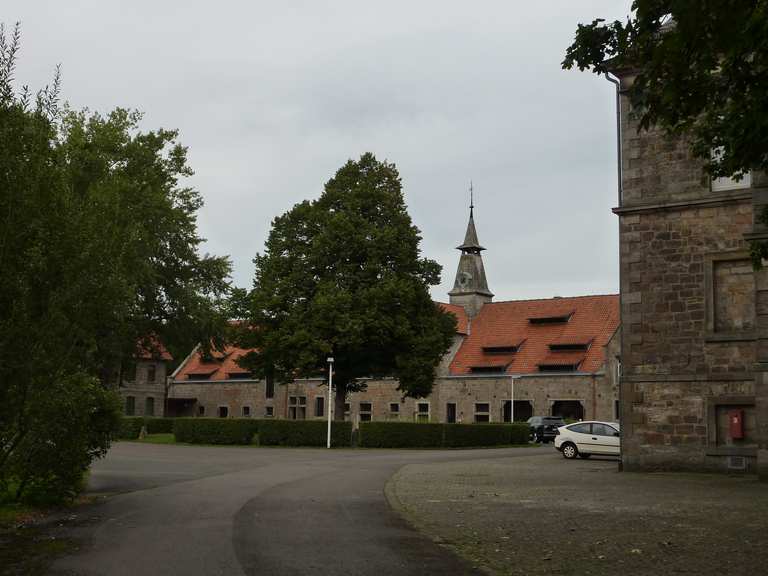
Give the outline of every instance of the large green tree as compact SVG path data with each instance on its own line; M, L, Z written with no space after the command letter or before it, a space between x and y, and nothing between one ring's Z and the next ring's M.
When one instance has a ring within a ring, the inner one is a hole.
M590 69L598 75L620 70L636 75L628 91L641 130L657 125L674 137L684 134L694 155L702 160L707 171L714 176L728 176L738 179L749 170L768 170L768 4L768 0L634 0L628 20L608 23L601 19L578 26L574 42L567 50L563 64L565 68ZM757 266L768 255L768 241L753 241L752 246L753 259ZM768 211L763 211L762 219L768 223Z
M242 362L257 373L285 384L297 377L324 375L327 356L334 356L335 418L343 419L343 405L348 392L364 388L366 377L395 376L404 396L423 397L431 392L438 362L449 347L455 330L455 316L446 313L431 300L428 289L439 282L440 265L420 256L420 235L407 213L398 172L393 164L378 161L370 152L356 161L349 160L326 184L320 199L302 202L274 220L264 254L257 254L254 287L246 301L248 309L240 338L241 345L257 349Z
M0 29L0 292L0 492L11 484L19 498L42 494L55 499L72 495L87 464L107 449L119 409L112 387L140 345L150 348L159 339L179 355L198 341L207 341L225 325L222 301L226 294L229 260L200 255L195 215L202 202L197 192L180 184L191 172L174 130L139 131L139 114L119 109L105 116L58 107L58 73L52 86L32 96L25 87L18 93L13 86L14 68L20 43L18 25L9 37Z
M702 159L714 176L734 176L750 170L768 168L768 74L768 0L633 0L631 15L626 22L597 20L585 25L578 25L574 42L567 50L563 64L565 68L591 69L598 75L621 69L632 72L636 77L628 92L642 129L658 125L673 135L687 134L695 155ZM722 148L722 154L713 159L712 148Z

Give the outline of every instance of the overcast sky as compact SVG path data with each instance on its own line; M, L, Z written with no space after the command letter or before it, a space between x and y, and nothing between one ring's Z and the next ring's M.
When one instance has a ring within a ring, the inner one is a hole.
M49 81L56 63L62 63L63 98L75 106L105 112L119 105L144 111L143 128L178 128L196 176L190 179L206 200L198 221L207 252L232 256L235 285L251 287L254 254L262 250L272 219L303 199L318 197L324 184L345 161L369 151L398 165L410 214L423 235L422 253L443 265L443 282L432 290L434 298L445 301L452 285L468 214L468 185L474 181L476 222L490 288L499 300L618 292L618 222L611 210L617 203L614 86L592 74L561 70L560 63L578 24L595 18L624 19L632 0L554 0L534 2L354 1L209 2L3 0L0 18L7 26L22 21L22 46L16 79L37 89Z

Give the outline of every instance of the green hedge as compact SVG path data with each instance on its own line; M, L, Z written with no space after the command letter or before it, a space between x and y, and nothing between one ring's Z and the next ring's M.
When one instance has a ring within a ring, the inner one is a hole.
M120 426L117 434L117 438L130 440L138 438L142 427L144 424L144 417L121 417Z
M444 424L434 423L388 422L360 422L359 445L364 447L387 448L418 447L441 447L443 443L443 432Z
M251 444L255 435L259 430L260 424L259 420L243 418L236 419L222 418L205 418L196 417L192 418L173 418L173 432L177 442L196 444L217 444L240 445Z
M121 424L118 433L118 438L130 440L135 439L139 437L142 426L146 426L146 430L148 434L172 433L175 418L153 417L129 416L125 416L121 418Z
M474 447L519 444L528 444L529 428L527 424L453 424L394 422L362 422L360 426L359 446L385 448L422 447Z
M259 444L277 446L325 446L327 442L327 421L319 420L262 420L259 429ZM352 427L350 422L338 422L334 421L332 425L332 447L351 446Z

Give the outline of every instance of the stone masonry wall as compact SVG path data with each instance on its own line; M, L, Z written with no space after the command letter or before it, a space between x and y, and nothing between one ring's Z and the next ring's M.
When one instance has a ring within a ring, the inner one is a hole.
M623 193L620 207L615 210L620 216L622 454L626 469L724 469L731 467L754 470L758 427L749 424L744 440L732 440L724 427L730 410L743 410L748 421L756 423L754 369L757 360L756 315L758 298L745 235L752 231L753 215L752 189L711 190L710 179L703 171L701 162L692 157L684 140L671 141L658 130L639 133L626 97L622 97L622 141ZM761 183L762 175L752 180ZM623 87L631 80L624 78Z
M140 360L136 362L136 376L133 382L123 382L118 388L118 392L121 398L124 413L127 413L129 398L133 398L134 416L164 416L165 387L167 366L164 361ZM147 414L147 398L151 398L154 406L154 414ZM151 367L155 370L154 380L149 379Z

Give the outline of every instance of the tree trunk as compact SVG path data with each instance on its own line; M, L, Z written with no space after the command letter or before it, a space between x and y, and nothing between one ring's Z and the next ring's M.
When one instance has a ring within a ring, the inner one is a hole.
M334 382L334 409L333 420L342 421L345 419L345 411L344 406L346 401L347 391L346 383L338 383Z

